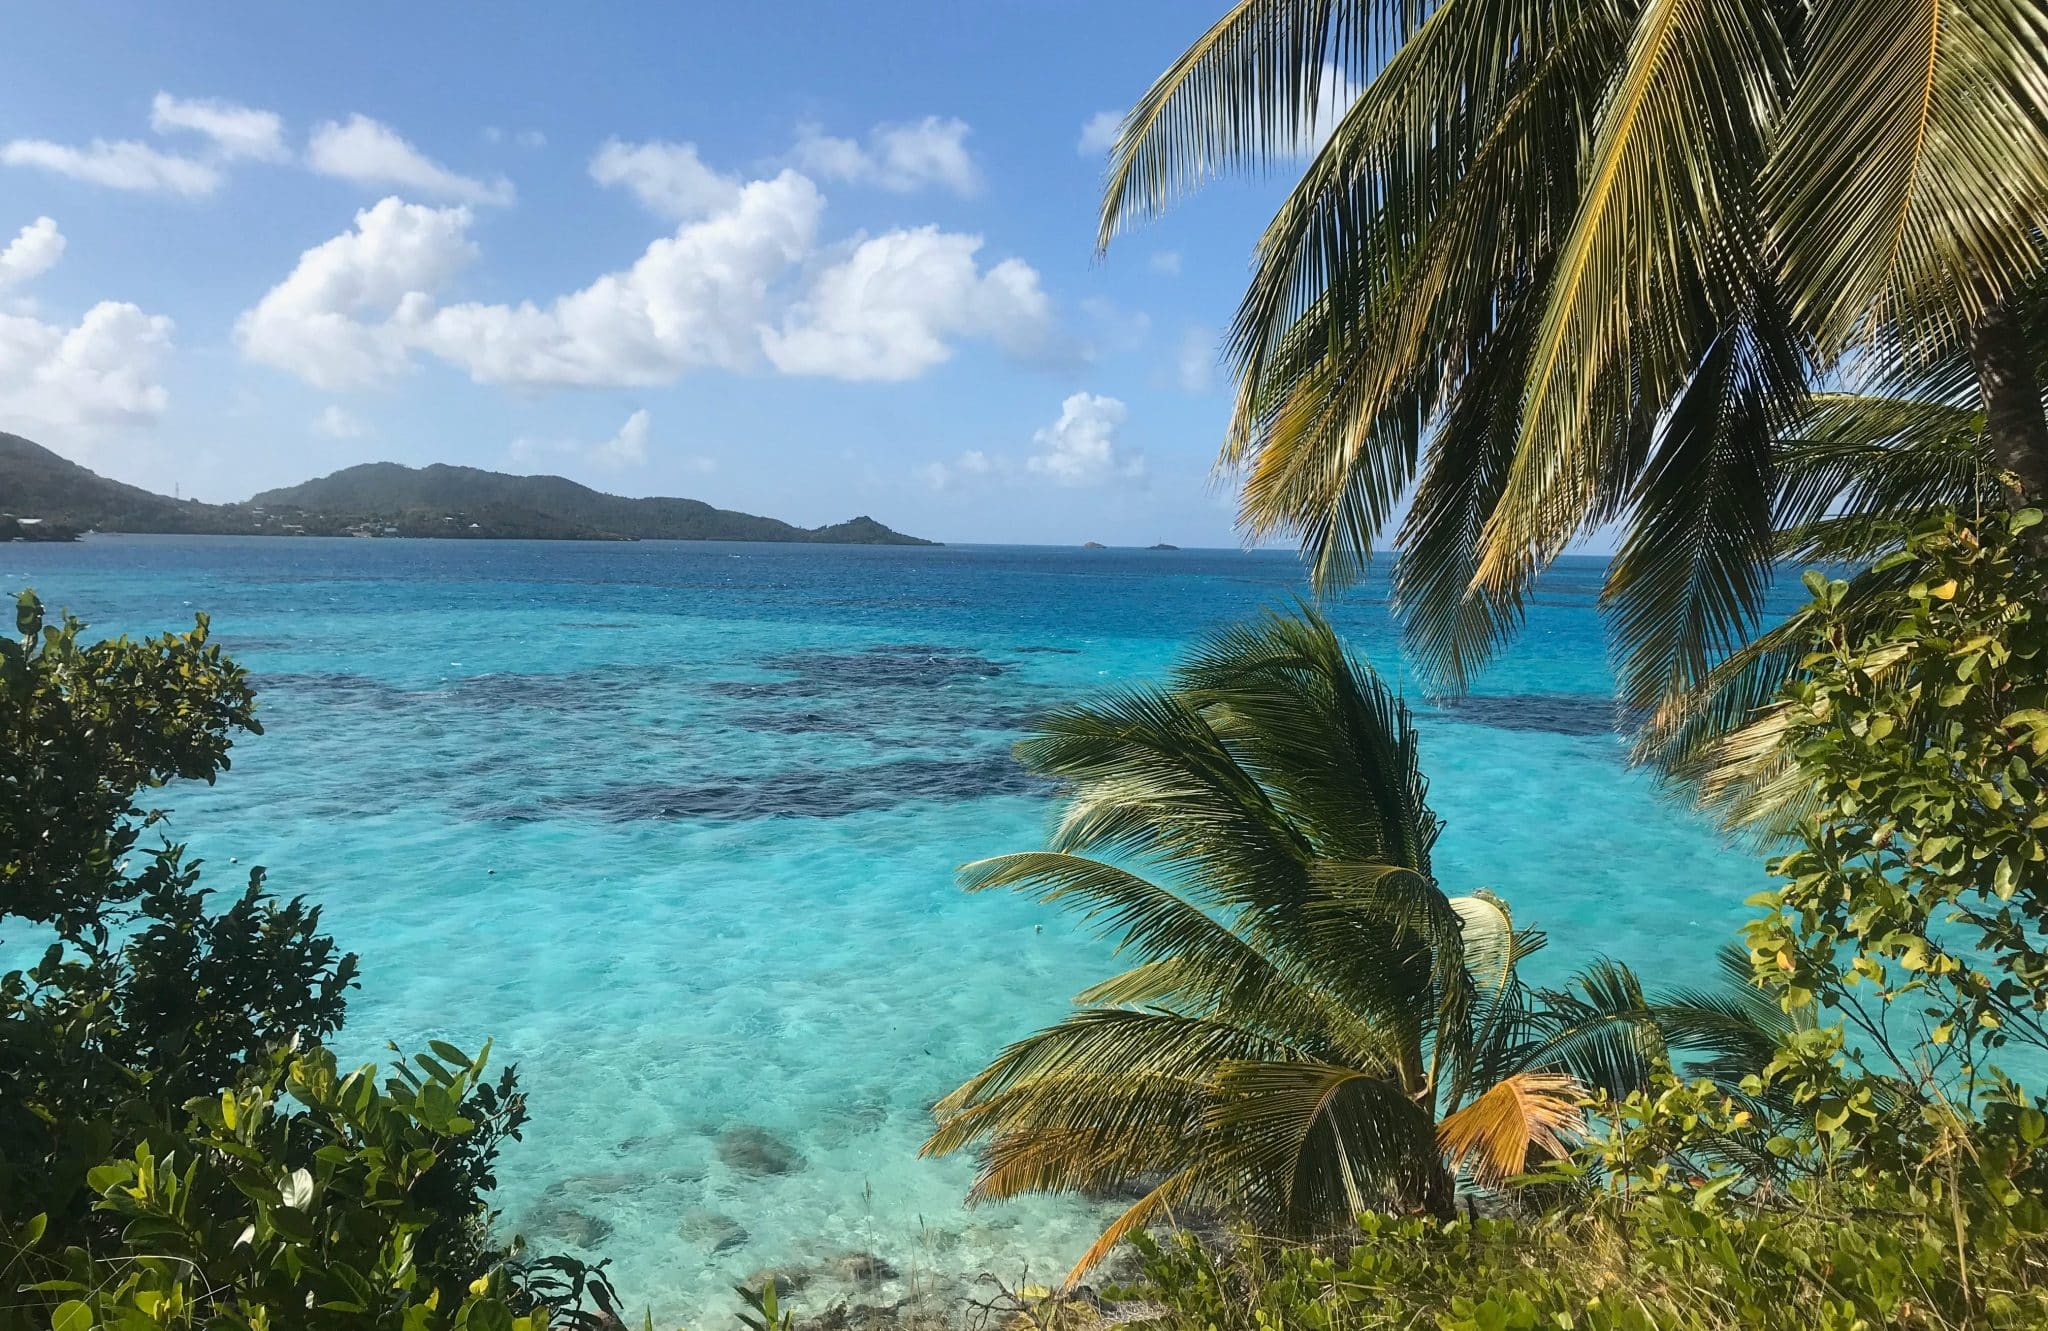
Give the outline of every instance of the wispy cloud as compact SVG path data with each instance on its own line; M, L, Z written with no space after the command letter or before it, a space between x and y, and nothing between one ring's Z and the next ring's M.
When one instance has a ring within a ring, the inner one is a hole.
M433 197L471 204L505 205L512 202L516 193L510 181L502 177L489 182L455 171L428 156L389 126L359 113L344 122L326 121L315 127L308 145L307 165L317 173L376 188L400 187Z

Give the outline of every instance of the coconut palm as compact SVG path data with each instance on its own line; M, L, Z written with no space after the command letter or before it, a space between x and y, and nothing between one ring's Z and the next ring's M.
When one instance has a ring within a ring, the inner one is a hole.
M1258 243L1254 273L1227 341L1239 388L1221 462L1242 476L1242 522L1252 536L1295 532L1322 587L1358 577L1376 537L1398 529L1397 600L1419 659L1446 686L1459 686L1519 625L1531 579L1579 533L1611 523L1624 533L1606 585L1628 702L1670 708L1659 749L1698 753L1675 728L1772 677L1773 649L1709 678L1756 630L1785 528L1858 504L1881 510L1926 478L1917 443L1966 437L1970 499L2048 498L2048 418L2043 411L2038 297L2048 216L2048 10L2026 0L1240 0L1169 68L1128 114L1109 163L1101 242L1223 171L1308 164ZM1875 476L1799 453L1815 432L1851 430ZM1926 407L1961 416L1931 430L1886 431L1874 416ZM1870 411L1813 393L1881 389Z
M1570 1068L1641 1078L1617 1048L1650 1049L1641 1021L1612 1020L1574 1040L1568 1022L1538 1028L1517 966L1542 940L1515 929L1505 902L1485 891L1447 897L1430 861L1441 823L1428 806L1411 716L1387 685L1348 655L1328 623L1307 610L1224 631L1193 650L1165 689L1129 689L1053 713L1018 750L1028 767L1066 783L1071 793L1049 849L982 860L961 870L969 890L1013 889L1077 912L1137 964L1081 994L1073 1015L1013 1045L940 1104L927 1155L981 1146L975 1198L1004 1198L1028 1191L1141 1193L1074 1268L1076 1279L1133 1229L1179 1207L1232 1211L1269 1235L1332 1233L1368 1207L1450 1212L1459 1174L1489 1185L1565 1150L1581 1120L1582 1085Z

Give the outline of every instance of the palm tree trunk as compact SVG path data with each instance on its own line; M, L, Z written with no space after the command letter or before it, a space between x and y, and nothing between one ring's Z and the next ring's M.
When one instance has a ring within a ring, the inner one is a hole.
M1438 1161L1425 1164L1429 1170L1423 1195L1420 1200L1422 1209L1438 1221L1449 1221L1457 1218L1455 1181L1450 1172Z
M2004 474L2004 481L2017 506L2048 504L2048 416L2043 413L2040 384L2021 316L2010 301L1991 310L1970 329L1970 353L1986 412L1986 439Z

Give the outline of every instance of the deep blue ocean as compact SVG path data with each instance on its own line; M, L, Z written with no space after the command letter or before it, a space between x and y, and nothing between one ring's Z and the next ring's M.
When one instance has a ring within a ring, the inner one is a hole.
M670 1320L726 1314L732 1282L759 1268L868 1249L926 1290L990 1270L1012 1282L1058 1276L1114 1208L1048 1199L966 1210L969 1160L919 1161L929 1104L1112 968L1108 952L1047 908L955 888L957 863L1040 844L1055 806L1008 754L1034 712L1109 684L1157 678L1196 634L1305 591L1297 559L1279 552L99 537L74 546L0 545L0 592L27 585L109 634L179 629L205 609L219 641L256 674L266 735L238 744L221 784L172 790L173 833L211 861L224 888L261 863L276 891L313 898L365 968L342 1045L363 1061L441 1037L518 1064L535 1118L501 1173L505 1222L546 1244L606 1255L628 1300ZM1520 644L1457 707L1429 708L1412 682L1435 805L1449 822L1436 861L1447 889L1493 888L1553 941L1533 966L1550 979L1595 953L1627 960L1659 982L1704 979L1763 870L1625 764L1595 602L1602 561L1567 559L1545 578ZM1391 677L1402 674L1400 647L1377 582L1328 607L1354 648Z

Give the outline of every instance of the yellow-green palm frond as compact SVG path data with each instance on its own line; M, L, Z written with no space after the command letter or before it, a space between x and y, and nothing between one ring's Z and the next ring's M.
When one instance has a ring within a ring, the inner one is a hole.
M1983 415L1976 405L1915 398L1846 393L1817 396L1811 412L1779 445L1780 490L1775 513L1778 558L1805 563L1870 562L1901 545L1906 530L1922 516L1945 510L1967 512L2002 499L1994 468L1983 447Z
M1173 63L1129 111L1110 157L1097 242L1104 247L1127 221L1158 213L1176 199L1224 171L1260 168L1300 153L1337 118L1334 101L1413 28L1422 6L1414 0L1240 0Z
M1149 1190L1111 1224L1104 1231L1076 1263L1063 1282L1063 1288L1071 1289L1133 1232L1150 1225L1156 1220L1170 1216L1173 1208L1199 1196L1198 1178L1192 1169L1174 1173Z
M1236 1191L1238 1208L1265 1232L1293 1237L1324 1237L1370 1208L1418 1204L1435 1184L1440 1168L1434 1145L1432 1115L1394 1079L1361 1069L1302 1060L1234 1062L1220 1071L1206 1125L1211 1134L1209 1168Z
M1459 692L1521 624L1527 582L1499 589L1476 584L1479 538L1505 487L1519 427L1518 393L1523 380L1528 333L1539 310L1540 293L1532 286L1507 303L1501 326L1471 349L1472 365L1457 386L1453 400L1432 441L1429 458L1403 526L1394 578L1394 603L1419 670L1445 692Z
M1928 350L2022 289L2042 271L2041 233L2048 224L2048 16L2030 0L1819 0L1807 36L1807 69L1789 108L1767 183L1767 197L1796 305L1830 350L1860 338L1888 332L1909 349Z
M1073 911L1100 936L1115 940L1119 954L1127 950L1153 964L1172 968L1153 972L1146 994L1162 999L1169 993L1206 1007L1235 1000L1249 1002L1284 982L1279 966L1252 941L1198 903L1127 869L1073 854L1047 851L1011 854L969 864L960 869L961 884L971 891L1009 889ZM1158 983L1171 974L1171 990Z
M1542 319L1531 343L1519 441L1505 491L1484 532L1476 582L1496 588L1517 585L1563 550L1600 506L1617 498L1615 451L1689 379L1698 350L1688 332L1732 316L1749 293L1747 262L1761 231L1751 187L1788 82L1787 54L1773 15L1746 0L1647 0L1601 109L1584 163L1576 218L1557 252Z
M1618 42L1604 6L1561 6L1578 16L1559 27L1559 40L1526 48L1442 24L1471 20L1474 4L1443 7L1365 93L1262 241L1259 263L1232 330L1241 391L1221 463L1242 473L1241 524L1254 539L1287 532L1298 535L1316 588L1326 591L1357 579L1411 482L1422 445L1468 367L1469 346L1496 334L1507 294L1526 282L1571 216L1579 123L1590 113L1582 71ZM1415 141L1373 147L1362 160L1335 162L1355 122L1371 123L1382 81L1413 73L1402 58L1429 35L1448 36L1507 61L1505 69L1471 77L1509 96L1491 117L1477 118L1473 107ZM1551 22L1517 22L1515 31L1550 32ZM1526 5L1505 6L1526 19Z
M1221 1063L1235 1059L1291 1056L1292 1048L1272 1036L1220 1020L1163 1011L1105 1008L1084 1010L1007 1047L985 1069L933 1107L941 1128L926 1145L927 1154L947 1154L992 1128L1006 1115L1071 1113L1084 1119L1093 1111L1087 1104L1060 1102L1065 1091L1044 1095L1045 1088L1096 1084L1104 1088L1195 1085L1204 1082ZM996 1111L986 1108L1011 1092L1019 1092ZM956 1124L963 1113L975 1116Z

